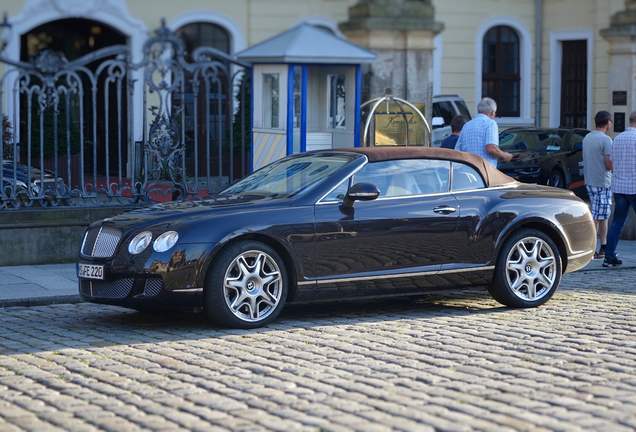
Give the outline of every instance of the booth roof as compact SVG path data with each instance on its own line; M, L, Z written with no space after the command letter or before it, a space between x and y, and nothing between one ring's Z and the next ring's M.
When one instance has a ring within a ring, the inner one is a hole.
M236 57L240 60L252 63L290 63L313 64L358 64L371 62L377 57L373 53L327 31L318 28L308 23L303 23L273 37L250 47L238 53Z

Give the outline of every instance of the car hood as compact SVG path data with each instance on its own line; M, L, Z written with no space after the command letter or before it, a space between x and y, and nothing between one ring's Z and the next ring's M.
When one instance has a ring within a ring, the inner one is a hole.
M289 201L289 199L275 198L259 195L245 195L241 196L221 196L205 200L174 202L154 205L150 207L135 210L101 221L95 224L106 222L124 231L135 229L143 229L156 225L163 226L191 222L195 220L231 214L238 212L261 211L268 207L278 207Z

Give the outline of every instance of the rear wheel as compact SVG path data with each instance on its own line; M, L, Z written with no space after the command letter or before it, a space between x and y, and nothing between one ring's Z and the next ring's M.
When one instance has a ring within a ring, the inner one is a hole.
M250 328L260 327L274 320L280 313L286 300L288 291L288 278L283 259L270 247L262 242L245 241L229 246L215 259L207 277L205 291L205 308L208 318L217 323L227 327Z
M552 239L541 231L525 229L513 235L506 242L502 248L497 262L495 280L489 290L493 297L502 304L512 307L525 308L540 306L549 300L559 286L562 270L562 263L559 249Z

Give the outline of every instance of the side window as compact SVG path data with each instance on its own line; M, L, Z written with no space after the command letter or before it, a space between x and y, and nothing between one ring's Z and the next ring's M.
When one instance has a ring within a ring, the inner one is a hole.
M412 159L410 160L400 160L376 162L367 164L354 178L353 183L370 183L376 185L380 191L380 197L399 197L449 192L449 184L450 162L440 160Z
M326 196L323 198L322 202L339 202L343 200L347 192L349 187L350 179L348 179L342 183Z
M539 144L539 150L547 152L557 152L561 151L562 147L562 137L557 130L546 130L538 134Z
M441 102L435 102L433 105L433 117L441 117L444 119L445 125L450 125L453 118L455 116L454 109L451 102L445 101Z
M567 149L569 151L582 151L582 144L584 137L590 132L584 131L577 132L571 133L568 140Z
M499 147L503 150L511 152L536 151L539 145L538 142L538 138L535 134L522 131L515 131L511 132L505 131L500 134L500 138Z
M453 162L452 165L452 191L456 192L459 191L479 189L485 188L485 184L480 174L473 168L465 164Z

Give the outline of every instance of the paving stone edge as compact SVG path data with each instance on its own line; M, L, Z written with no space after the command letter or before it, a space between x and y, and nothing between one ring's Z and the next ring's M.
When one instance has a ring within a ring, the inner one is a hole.
M20 307L43 306L57 304L70 304L83 302L78 295L60 295L58 296L34 297L28 298L6 299L0 299L0 308L16 307Z

